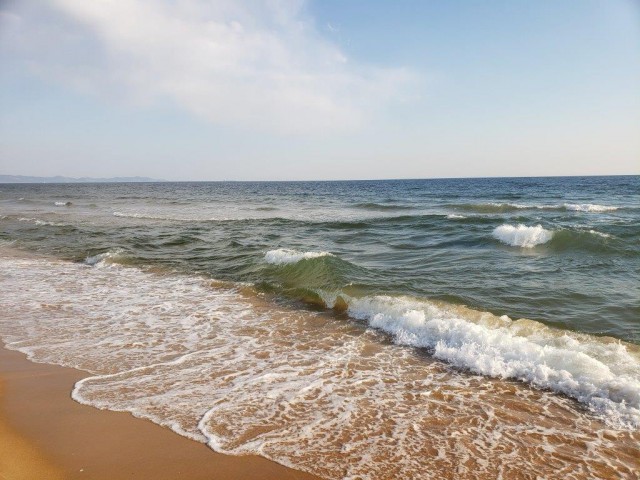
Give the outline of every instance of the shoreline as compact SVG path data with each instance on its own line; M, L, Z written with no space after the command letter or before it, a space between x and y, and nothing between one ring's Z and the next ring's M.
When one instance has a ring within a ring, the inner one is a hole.
M0 456L0 479L5 480L19 480L31 478L113 480L128 478L152 478L156 480L170 480L182 478L190 480L220 479L293 480L313 480L319 477L288 468L259 456L230 456L217 453L205 445L179 435L148 420L137 418L128 413L102 410L75 402L70 396L74 383L89 375L84 372L60 366L30 362L21 352L9 350L2 346L0 350L0 441L3 446Z

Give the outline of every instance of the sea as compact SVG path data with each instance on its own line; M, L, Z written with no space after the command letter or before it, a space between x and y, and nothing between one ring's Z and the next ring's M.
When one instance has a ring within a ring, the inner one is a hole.
M229 455L255 454L326 479L595 479L640 478L640 176L359 181L64 184L0 184L0 335L7 349L22 351L33 361L74 367L88 373L70 392L75 401L99 408L133 413Z

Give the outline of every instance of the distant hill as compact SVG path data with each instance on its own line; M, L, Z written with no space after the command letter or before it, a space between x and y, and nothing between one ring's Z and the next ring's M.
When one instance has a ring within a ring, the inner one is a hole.
M145 177L123 177L101 178L82 177L78 178L60 176L48 177L13 175L0 175L0 183L114 183L137 182L157 182L162 180Z

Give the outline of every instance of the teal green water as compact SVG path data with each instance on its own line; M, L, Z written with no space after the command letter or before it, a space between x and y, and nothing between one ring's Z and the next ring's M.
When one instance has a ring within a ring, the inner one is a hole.
M86 184L0 185L0 337L7 348L19 350L33 360L78 368L89 375L73 388L73 399L98 408L132 412L229 455L256 454L327 479L394 480L400 478L542 478L583 479L638 478L640 459L640 176L343 182Z
M0 239L18 247L77 261L108 252L117 253L110 261L143 266L158 265L188 273L203 273L219 280L251 282L264 291L273 292L284 301L299 301L301 308L321 308L340 291L355 296L390 294L442 300L516 318L525 317L563 328L640 342L640 176L594 177L325 182L16 185L0 185ZM266 262L266 253L279 250L300 252L329 252L333 254L295 263Z

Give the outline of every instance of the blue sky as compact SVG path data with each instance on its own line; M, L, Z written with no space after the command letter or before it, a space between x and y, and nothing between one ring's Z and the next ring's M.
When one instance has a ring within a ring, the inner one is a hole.
M32 175L111 176L141 175L172 180L261 180L599 174L640 174L640 3L634 0L453 1L277 0L231 0L115 1L50 0L35 2L2 2L0 8L0 173Z

